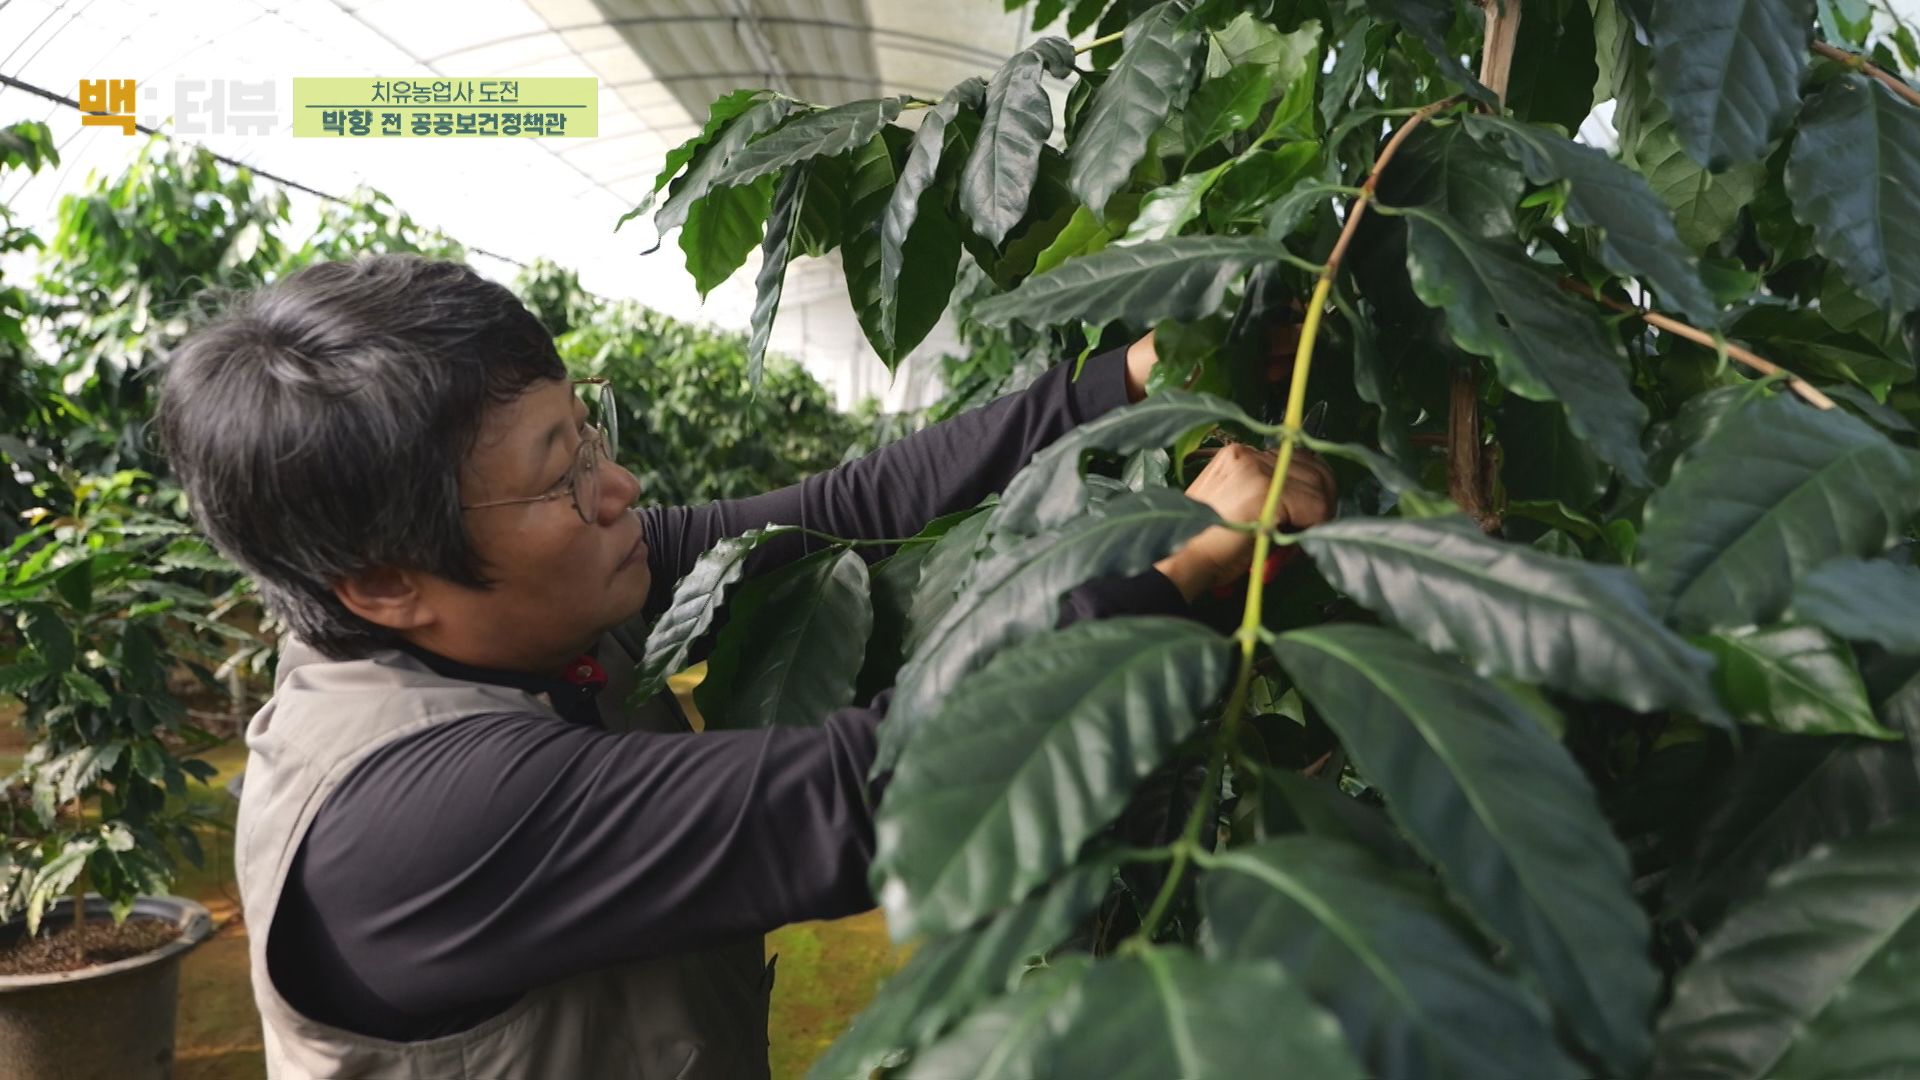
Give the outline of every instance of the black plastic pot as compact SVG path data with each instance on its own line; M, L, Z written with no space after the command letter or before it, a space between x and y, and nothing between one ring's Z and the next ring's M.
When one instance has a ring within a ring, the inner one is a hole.
M0 1077L45 1080L154 1080L172 1076L180 962L184 955L212 932L211 916L201 904L179 897L142 897L135 902L133 915L161 918L182 927L180 936L147 954L71 972L39 975L0 976ZM70 896L48 911L42 922L55 926L69 925L73 916ZM26 934L23 918L0 926L0 944L15 942ZM106 903L96 895L88 895L88 919L108 918Z

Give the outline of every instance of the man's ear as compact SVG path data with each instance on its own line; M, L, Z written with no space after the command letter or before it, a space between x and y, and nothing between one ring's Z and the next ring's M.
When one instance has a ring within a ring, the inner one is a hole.
M334 588L336 595L351 612L377 625L399 631L419 629L436 621L432 606L419 587L417 575L411 571L382 567L360 572L336 582Z

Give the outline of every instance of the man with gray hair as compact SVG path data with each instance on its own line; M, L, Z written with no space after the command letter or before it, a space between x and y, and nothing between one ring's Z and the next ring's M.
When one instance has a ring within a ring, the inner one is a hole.
M874 798L867 778L888 695L799 729L692 733L669 693L634 711L624 707L645 625L665 609L676 581L718 540L773 522L859 538L902 537L1001 488L1034 453L1076 425L1141 397L1154 356L1150 338L1089 360L1077 381L1063 364L1021 391L782 491L695 507L640 507L637 480L611 458L618 411L604 381L569 379L550 336L510 292L462 265L406 255L316 264L242 300L175 350L166 368L157 427L201 529L252 578L288 628L272 698L252 720L235 850L270 1075L282 1077L750 1077L767 1075L768 929L867 910ZM1062 601L1062 623L1120 613L1179 612L1196 593L1245 574L1251 538L1215 527L1141 576L1088 582ZM1215 456L1188 492L1233 521L1255 517L1272 469L1272 455L1232 446ZM1303 528L1331 513L1331 475L1309 456L1288 476L1285 521ZM802 556L813 542L790 533L765 543L748 562L749 575Z

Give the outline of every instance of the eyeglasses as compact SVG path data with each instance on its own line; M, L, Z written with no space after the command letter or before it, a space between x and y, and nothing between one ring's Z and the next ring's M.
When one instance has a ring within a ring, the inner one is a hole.
M566 484L542 495L486 501L460 505L462 510L546 501L570 495L575 509L584 523L593 524L598 500L600 475L597 466L603 456L611 463L618 438L618 417L610 381L603 377L571 380L573 387L589 386L594 390L584 395L588 408L588 420Z

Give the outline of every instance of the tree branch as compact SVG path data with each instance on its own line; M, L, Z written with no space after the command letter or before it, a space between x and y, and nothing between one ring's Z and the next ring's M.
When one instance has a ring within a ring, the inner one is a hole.
M1604 305L1616 311L1637 316L1650 325L1708 348L1717 349L1721 346L1711 335L1657 312L1637 307L1597 293L1583 283L1570 278L1563 278L1560 283L1562 288ZM1823 411L1836 407L1832 399L1816 388L1772 362L1742 347L1725 342L1726 352L1731 358L1764 375L1784 377L1791 389L1809 403Z
M1500 521L1492 506L1492 461L1482 443L1479 404L1479 362L1470 359L1454 373L1449 392L1449 423L1447 432L1449 496L1486 532L1498 530ZM1475 0L1485 13L1484 40L1479 77L1504 107L1522 12L1522 0Z
M1912 105L1920 108L1920 92L1901 78L1883 69L1863 55L1842 49L1823 41L1814 41L1811 49L1817 55L1839 62L1852 69L1880 81Z

